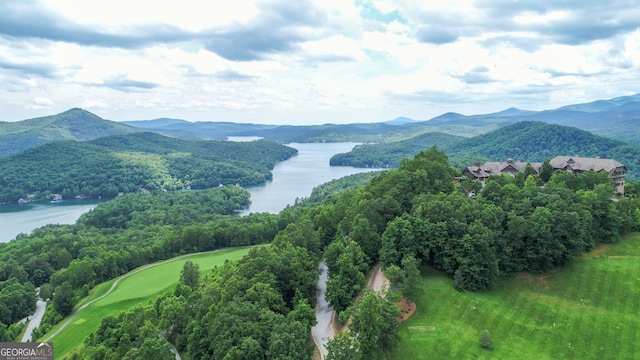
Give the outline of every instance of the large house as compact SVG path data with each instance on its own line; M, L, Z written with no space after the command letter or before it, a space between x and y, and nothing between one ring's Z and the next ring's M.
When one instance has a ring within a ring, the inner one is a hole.
M550 160L550 164L555 171L559 170L568 171L576 175L586 171L593 170L597 172L605 171L615 183L616 192L624 194L625 177L627 170L626 166L612 159L606 159L598 157L594 158L588 158L576 156L571 157L569 156L558 156ZM476 162L474 166L467 167L461 174L469 179L485 181L489 176L506 174L513 176L525 170L527 164L530 164L536 173L540 172L541 163L526 163L518 160L514 162L511 158L504 162L488 162L484 163Z
M514 177L517 173L524 172L527 164L531 164L535 172L538 173L542 164L540 163L526 163L519 160L515 161L510 158L505 162L489 162L481 163L477 160L474 166L467 167L461 174L469 179L485 181L489 176L506 174Z
M554 170L562 170L571 172L573 174L579 174L586 171L593 170L596 172L607 172L609 176L613 181L617 192L624 194L625 177L627 170L626 166L612 159L606 159L598 157L594 158L584 158L577 155L572 157L568 156L558 156L550 160L550 164L553 166Z

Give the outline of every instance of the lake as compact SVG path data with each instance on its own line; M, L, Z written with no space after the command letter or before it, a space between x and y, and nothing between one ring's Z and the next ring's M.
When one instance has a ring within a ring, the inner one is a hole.
M273 179L265 184L259 186L247 187L251 194L252 204L240 214L244 215L254 212L278 213L289 205L293 205L296 198L308 197L314 187L334 179L357 173L376 170L341 166L337 167L329 167L329 160L335 154L349 152L357 143L296 143L287 145L297 149L298 155L275 165L273 172ZM100 200L69 200L55 203L45 202L36 202L24 204L6 205L0 205L0 242L7 242L13 239L20 233L29 233L34 229L49 224L73 224L84 213L97 206Z
M347 166L329 166L329 160L335 154L349 152L357 143L344 142L346 143L294 143L286 145L298 149L298 155L275 165L272 180L263 185L245 188L251 192L251 206L240 214L245 215L252 212L258 213L260 212L277 213L288 206L295 204L295 199L309 196L314 187L332 180L357 173L381 169L356 168Z
M34 229L50 224L73 224L84 213L96 207L99 203L105 200L68 200L52 202L44 201L25 203L27 204L18 204L0 205L0 242L7 242L13 239L20 233L29 233Z

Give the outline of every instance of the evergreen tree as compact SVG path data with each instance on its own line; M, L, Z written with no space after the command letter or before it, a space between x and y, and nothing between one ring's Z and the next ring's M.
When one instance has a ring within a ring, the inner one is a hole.
M490 334L488 330L485 329L482 333L480 340L480 344L483 348L491 350L493 347Z

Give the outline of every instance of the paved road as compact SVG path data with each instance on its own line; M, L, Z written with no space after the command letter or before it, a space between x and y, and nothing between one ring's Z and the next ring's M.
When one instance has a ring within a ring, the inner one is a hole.
M44 315L46 307L46 302L39 299L36 303L36 309L35 313L31 316L25 332L20 342L26 342L31 341L31 336L34 329L39 326Z
M318 281L316 316L317 324L312 329L312 333L314 341L321 352L321 358L324 359L327 354L326 344L335 336L334 323L335 312L329 305L325 299L326 283L328 276L328 269L326 263L322 262L319 267L320 274Z

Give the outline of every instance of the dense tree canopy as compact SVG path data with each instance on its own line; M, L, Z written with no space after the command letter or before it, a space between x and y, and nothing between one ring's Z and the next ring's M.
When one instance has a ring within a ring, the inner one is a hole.
M31 195L36 198L52 198L53 194L58 194L67 199L79 196L93 198L113 198L122 192L127 193L149 190L201 189L230 184L251 185L262 183L271 178L271 170L276 162L287 159L297 153L295 149L264 140L248 142L212 141L190 141L171 138L152 133L137 133L99 138L88 142L64 141L49 143L0 160L0 203L15 202Z

